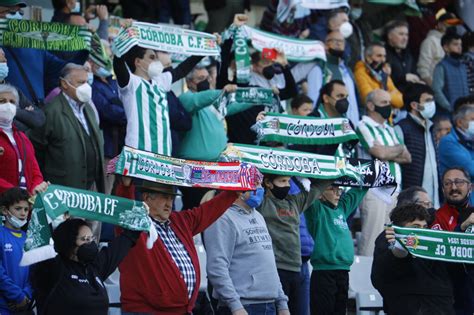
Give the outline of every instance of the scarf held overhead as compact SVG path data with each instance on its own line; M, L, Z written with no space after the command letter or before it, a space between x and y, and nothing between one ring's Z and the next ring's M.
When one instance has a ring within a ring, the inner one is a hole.
M351 141L349 142L358 143L358 137L349 122L348 118L317 118L305 116L296 116L273 113L267 113L264 119L256 123L252 128L257 134L257 141L274 141L284 143L312 145L323 145L336 144Z
M30 48L55 51L70 51L89 50L92 34L89 30L84 27L59 23L51 23L26 20L6 19L0 19L0 45L3 46L17 48Z
M309 40L297 39L290 37L275 34L259 30L245 25L241 27L244 31L246 37L251 40L252 45L256 50L261 51L265 48L274 48L283 51L286 57L289 61L304 62L312 61L316 59L326 61L326 57L324 45L322 42L315 40Z
M55 254L52 248L51 230L48 220L53 220L67 212L71 216L108 223L122 227L126 229L138 231L148 231L150 235L147 245L150 249L156 237L156 232L143 202L131 200L115 196L67 187L55 185L50 185L46 192L38 194L34 203L31 219L28 226L27 237L24 247L25 252L22 259L22 265L28 265L46 259L52 258Z
M262 177L260 173L256 167L248 163L232 162L208 162L185 160L134 149L125 146L120 155L111 161L108 166L108 172L155 182L160 182L165 184L189 187L202 187L223 190L255 190Z
M394 226L397 241L413 256L433 260L438 260L448 262L474 264L474 234L468 233L450 232L428 229L406 228Z
M205 56L220 56L220 48L216 41L216 37L210 34L166 25L145 23L143 22L133 22L132 25L121 30L111 46L114 52L118 57L122 56L135 46L139 46L143 48L179 54Z

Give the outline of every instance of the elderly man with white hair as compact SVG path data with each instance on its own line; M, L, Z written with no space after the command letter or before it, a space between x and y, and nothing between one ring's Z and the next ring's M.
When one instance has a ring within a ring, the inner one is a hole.
M9 189L15 187L19 187L28 190L29 193L33 194L44 191L48 186L44 181L36 160L33 147L30 141L23 132L20 131L12 124L18 109L19 95L17 89L9 84L0 84L0 180L0 194Z
M83 66L69 63L61 71L60 85L61 93L45 106L46 123L43 127L33 130L30 134L30 138L37 152L38 161L45 178L49 181L62 185L80 189L104 191L103 158L103 139L91 99L92 93L91 87L87 82L88 78L87 69Z

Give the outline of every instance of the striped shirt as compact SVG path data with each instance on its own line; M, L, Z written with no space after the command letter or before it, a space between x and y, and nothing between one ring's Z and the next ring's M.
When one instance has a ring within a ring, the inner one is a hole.
M172 76L170 72L166 72L149 81L130 73L130 79L127 86L119 89L121 99L123 103L127 119L127 129L125 141L126 145L134 148L164 155L171 155L171 140L169 114L166 92L171 89L172 80Z
M170 222L169 220L163 223L153 220L154 223L160 238L163 242L166 248L179 270L188 290L188 299L192 296L196 282L196 272L190 256L183 244L179 239L174 232L170 227Z
M360 142L363 147L366 151L373 147L375 142L379 144L384 146L388 146L403 145L403 141L399 138L394 128L390 126L386 121L381 125L368 116L364 115L358 126L356 131L359 137ZM401 169L399 164L392 161L388 161L389 163L390 171L395 178L397 183L400 188L401 182Z

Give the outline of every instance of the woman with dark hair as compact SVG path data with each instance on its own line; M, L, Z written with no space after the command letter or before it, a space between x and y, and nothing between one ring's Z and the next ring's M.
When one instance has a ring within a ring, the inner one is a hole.
M99 251L90 227L83 219L70 219L59 225L53 233L54 248L58 255L54 258L34 266L32 273L32 281L39 315L56 314L80 315L84 314L93 315L104 315L108 313L109 303L107 292L103 283L116 268L129 251L133 247L141 232L125 230L107 246Z

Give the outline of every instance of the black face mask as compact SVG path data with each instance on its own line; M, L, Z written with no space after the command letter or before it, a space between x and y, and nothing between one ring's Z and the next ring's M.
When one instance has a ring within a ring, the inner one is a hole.
M462 54L460 53L451 52L449 55L453 58L456 59L460 59L462 58Z
M391 106L386 106L382 107L375 105L374 111L380 114L384 119L388 119L390 116L392 112Z
M384 64L383 63L379 63L375 61L373 61L370 65L372 69L376 71L377 72L381 71L383 67Z
M335 108L337 112L341 114L345 114L347 111L349 106L349 102L346 98L338 100L337 100L335 104Z
M275 71L273 67L273 65L268 66L264 67L262 73L264 77L268 80L270 80L274 77L275 73Z
M78 248L77 253L78 260L83 263L86 264L93 262L96 258L98 254L98 248L97 244L93 241L92 242L83 244Z
M338 50L330 48L328 52L329 52L329 54L338 58L341 58L342 59L344 55L344 50Z
M271 190L272 194L278 199L282 200L286 198L289 192L290 188L290 186L281 187L274 185L272 186L274 186Z
M204 80L198 83L196 86L198 92L205 91L210 89L210 84L208 80L206 80L208 79Z

